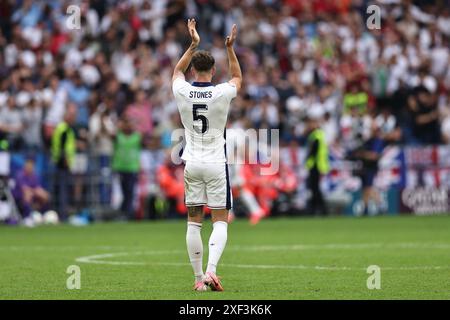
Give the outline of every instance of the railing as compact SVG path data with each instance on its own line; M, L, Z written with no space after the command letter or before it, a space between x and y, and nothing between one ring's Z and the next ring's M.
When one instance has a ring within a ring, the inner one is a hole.
M400 194L395 207L400 211L404 210L403 200L407 199L412 200L402 194L404 190L431 188L441 190L450 188L450 145L445 145L438 146L414 147L392 146L385 148L383 155L379 163L379 169L375 184L378 189L384 192L393 190ZM94 216L117 209L118 200L116 195L112 192L115 186L117 190L117 182L114 182L114 174L108 165L108 161L92 154L77 154L75 170L69 178L70 196L70 206L73 212L87 208ZM327 198L332 199L336 195L340 196L344 193L350 195L361 190L354 172L358 168L353 161L348 161L341 155L330 150L332 171L324 180L322 185ZM51 206L58 208L58 182L55 178L55 168L50 159L49 154L44 152L34 154L36 171L41 180L43 185L51 194ZM289 159L292 150L288 151L285 147L280 150L280 158L287 163L296 174L299 182L294 201L301 207L306 203L306 193L305 178L307 173L304 167L305 148L299 147L293 151L297 154L295 163ZM26 159L25 153L11 153L10 157L11 177L22 167ZM158 188L155 177L153 183L154 187ZM142 195L142 190L138 190L137 194ZM5 164L0 161L0 165L4 168ZM415 202L422 200L415 198ZM139 184L138 189L143 187ZM445 199L440 202L441 206Z

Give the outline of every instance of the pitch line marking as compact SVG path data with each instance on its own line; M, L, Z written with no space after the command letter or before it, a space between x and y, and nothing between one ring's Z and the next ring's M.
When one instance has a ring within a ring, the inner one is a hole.
M227 251L268 251L285 250L289 251L302 250L328 250L341 249L345 250L362 249L377 249L375 248L392 249L450 249L450 243L426 243L406 242L404 243L348 243L308 244L276 245L248 245L244 246L238 245L227 247ZM128 246L49 246L19 246L15 245L9 246L0 246L0 250L30 250L34 251L57 250L85 250L89 249L108 250L127 250L131 248ZM184 253L186 250L168 250L164 251L157 251L161 254L180 253ZM136 249L146 249L146 247L133 247Z
M76 262L91 264L116 265L139 266L149 265L154 266L185 267L190 265L189 263L173 262L155 262L151 263L147 262L121 261L106 261L100 259L113 258L134 255L157 255L177 252L178 254L180 250L175 250L171 251L151 251L129 252L107 253L75 258ZM331 271L341 271L362 270L366 270L366 267L328 266L318 266L296 265L275 265L253 264L221 264L222 267L250 269L299 269L304 270L309 269ZM450 266L406 266L402 267L382 267L383 270L439 270L450 269Z

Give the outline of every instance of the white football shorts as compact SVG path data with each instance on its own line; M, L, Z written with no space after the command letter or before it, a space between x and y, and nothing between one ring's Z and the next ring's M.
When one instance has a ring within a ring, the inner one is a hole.
M232 209L232 197L229 179L228 167L226 163L200 163L187 161L185 165L184 175L185 197L185 203L187 207L206 205L212 209Z

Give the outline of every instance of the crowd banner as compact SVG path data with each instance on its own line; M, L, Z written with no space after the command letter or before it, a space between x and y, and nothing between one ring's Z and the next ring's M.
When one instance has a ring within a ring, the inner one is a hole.
M401 191L400 205L400 211L406 213L412 213L416 215L426 215L448 213L450 210L450 194L448 189L443 187L439 188L435 187L418 187L414 188L406 188Z

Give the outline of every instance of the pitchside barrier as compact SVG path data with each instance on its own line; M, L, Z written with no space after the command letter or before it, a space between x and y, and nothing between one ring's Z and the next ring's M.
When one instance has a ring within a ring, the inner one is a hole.
M389 146L384 149L379 165L379 169L374 181L374 186L379 192L381 202L368 208L363 208L361 185L361 181L357 173L362 168L360 163L348 160L340 149L330 147L330 156L331 172L320 181L331 213L339 214L360 215L364 210L370 214L395 214L399 213L429 214L450 212L450 146L439 146L413 147ZM110 168L110 159L90 154L77 154L69 182L70 193L69 206L72 212L87 210L95 216L100 217L119 208L122 198L117 178ZM307 171L304 166L307 150L302 147L281 147L280 152L280 161L295 172L298 182L297 190L290 200L296 213L305 211L308 198L306 186ZM164 157L149 156L149 150L142 153L142 168L136 190L135 206L139 217L146 217L140 206L140 199L147 196L165 199L156 177L157 167L164 162ZM36 153L35 159L36 172L41 179L43 185L52 195L52 206L58 208L57 185L55 178L55 168L47 153ZM21 169L26 159L25 153L10 153L10 176L13 180L15 174ZM177 175L178 180L182 179L182 175ZM161 201L158 206L165 206Z

